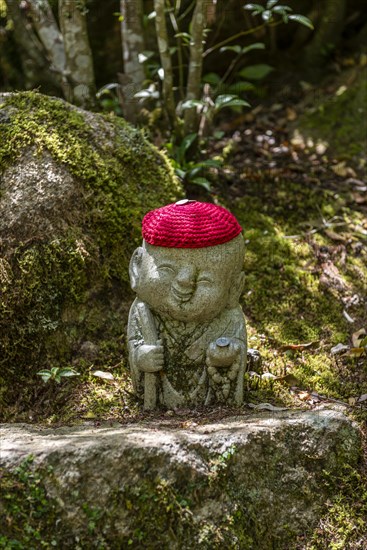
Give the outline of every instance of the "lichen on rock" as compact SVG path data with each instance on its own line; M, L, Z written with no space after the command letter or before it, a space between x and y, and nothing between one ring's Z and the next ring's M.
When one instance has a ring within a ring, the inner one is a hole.
M128 262L132 251L140 240L140 221L146 211L181 197L182 191L165 157L145 139L142 133L116 117L89 113L58 99L32 92L0 95L0 271L1 299L0 304L1 408L9 411L16 400L26 403L32 392L32 383L40 379L34 374L43 367L60 366L82 356L83 342L90 341L97 345L122 336L124 331L126 304L129 300L128 277Z

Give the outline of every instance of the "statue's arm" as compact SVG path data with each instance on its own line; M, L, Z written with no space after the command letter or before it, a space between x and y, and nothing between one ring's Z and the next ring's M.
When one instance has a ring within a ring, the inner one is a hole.
M207 364L217 366L229 364L239 360L243 365L246 361L247 345L247 337L245 319L241 307L237 307L226 311L222 316L219 329L217 333L217 337L212 339L207 350ZM227 345L221 346L217 339L227 341Z
M128 338L129 360L134 388L137 393L142 393L144 388L143 373L153 373L163 369L163 347L157 335L154 318L150 311L149 306L140 300L136 299L132 305L130 311L128 325Z

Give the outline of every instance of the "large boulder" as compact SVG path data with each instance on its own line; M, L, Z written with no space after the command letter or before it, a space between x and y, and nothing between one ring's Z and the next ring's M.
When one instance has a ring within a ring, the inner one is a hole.
M132 298L128 283L128 262L133 249L140 241L140 226L142 217L147 211L177 199L182 192L165 157L145 139L141 132L114 116L104 116L84 111L58 99L31 92L0 95L0 375L0 410L5 411L14 403L32 402L32 387L39 387L41 380L34 374L42 368L59 367L82 358L102 363L107 359L118 362L122 352L128 304Z
M330 490L330 481L347 466L355 467L360 453L360 439L358 429L340 412L320 408L317 412L291 411L236 416L219 422L198 425L189 421L172 420L127 425L85 426L54 429L41 429L25 425L4 425L0 431L1 446L0 459L2 487L0 494L0 514L3 548L101 548L194 549L231 548L245 550L291 549L297 535L304 535L317 523Z

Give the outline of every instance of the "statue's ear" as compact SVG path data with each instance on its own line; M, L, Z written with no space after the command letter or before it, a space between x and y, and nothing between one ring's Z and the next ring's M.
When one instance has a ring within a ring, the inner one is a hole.
M144 251L143 247L138 247L134 252L131 258L129 266L129 272L131 287L133 291L136 291L139 283L140 272Z
M237 306L244 287L245 277L245 273L242 271L237 277L237 279L235 280L230 292L230 308L233 308Z

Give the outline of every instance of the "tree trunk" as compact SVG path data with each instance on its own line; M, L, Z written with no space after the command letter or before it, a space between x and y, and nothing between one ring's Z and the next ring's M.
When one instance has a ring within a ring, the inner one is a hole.
M64 40L65 50L70 77L72 92L73 102L87 108L95 106L95 84L92 53L89 42L86 20L86 0L59 0L59 16L60 26Z
M9 17L13 22L15 40L19 48L23 72L25 80L25 88L29 89L37 86L41 83L52 86L52 88L59 88L59 84L53 74L48 71L48 62L43 47L35 33L28 16L28 7L20 3L19 0L6 0Z
M206 18L208 6L206 0L197 0L191 23L190 59L188 73L186 100L200 99L201 95L201 83L203 59L204 31L206 27ZM185 109L184 122L184 133L185 135L198 131L198 117L196 108Z
M176 119L175 104L173 92L173 76L171 56L169 52L169 41L165 16L165 0L154 0L154 7L156 14L155 22L159 53L162 67L164 74L162 83L163 93L163 100L165 104L165 109L172 129L176 126Z
M311 42L304 50L303 60L310 69L314 69L321 68L326 62L328 58L327 51L328 48L337 46L340 40L345 21L346 4L346 0L326 0L320 8L322 12L319 25L316 29Z
M33 26L37 33L39 38L42 43L51 64L50 68L56 75L60 83L65 99L70 100L70 87L67 81L66 57L65 53L63 37L59 29L49 4L48 0L29 0L29 8Z
M121 26L124 69L124 73L128 79L128 83L123 90L123 112L126 119L135 124L139 108L138 101L133 95L142 89L145 77L144 69L143 65L139 62L139 55L144 49L144 40L142 23L143 9L142 0L121 0L121 13L123 18Z

